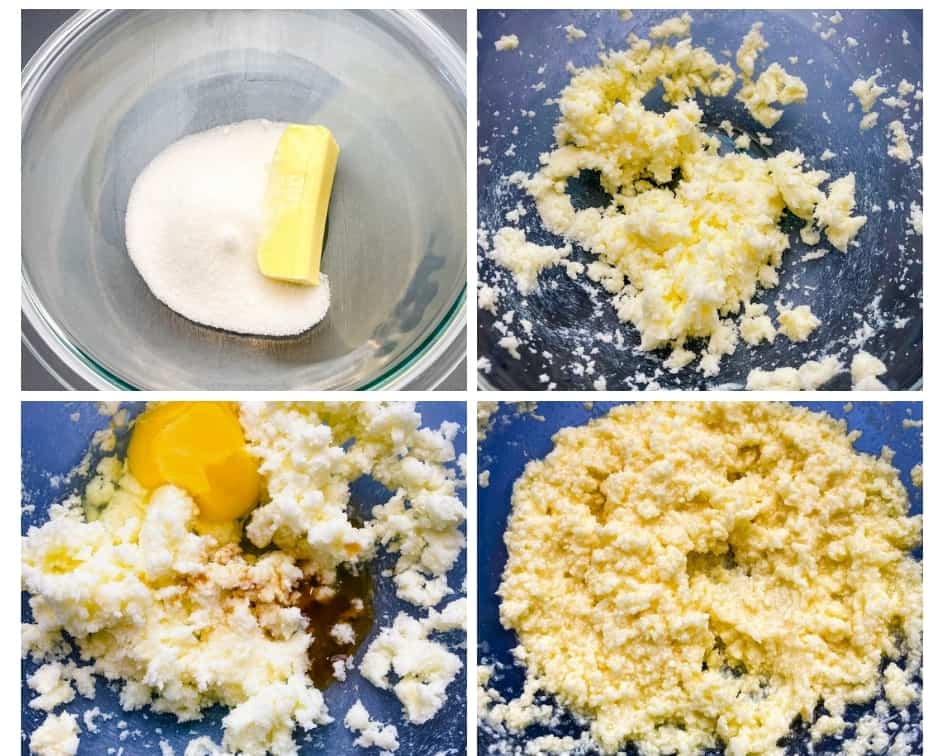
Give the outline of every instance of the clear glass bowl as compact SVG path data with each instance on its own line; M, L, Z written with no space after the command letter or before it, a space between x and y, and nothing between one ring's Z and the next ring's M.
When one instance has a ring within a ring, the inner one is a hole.
M138 389L290 389L433 388L460 362L465 350L465 61L461 50L421 14L407 11L92 11L76 14L47 41L24 69L22 91L22 221L23 339L64 385ZM271 339L235 335L194 324L170 310L153 296L129 260L124 244L124 212L135 177L156 154L183 135L250 118L323 123L331 128L342 148L328 226L323 269L332 281L332 306L324 322L297 338Z

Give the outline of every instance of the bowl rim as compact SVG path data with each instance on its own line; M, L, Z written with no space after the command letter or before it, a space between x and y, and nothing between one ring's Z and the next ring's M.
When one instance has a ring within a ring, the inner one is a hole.
M170 390L183 387L141 387L133 385L104 366L74 343L57 320L50 315L35 293L25 267L21 248L21 313L26 322L21 327L21 342L54 380L66 389L83 388L82 382L102 390ZM457 296L444 315L420 341L398 361L353 390L435 389L453 372L466 355L466 327L465 318L467 287L465 276ZM51 33L21 70L21 127L28 123L37 104L37 90L65 52L89 30L122 13L140 12L140 9L96 9L76 12ZM432 55L462 99L461 112L465 139L467 85L466 80L466 57L457 43L421 11L403 9L359 11L379 15L419 41ZM463 246L464 265L468 266L465 240ZM351 390L343 388L319 388L326 391ZM315 9L296 9L305 12L319 12ZM212 390L211 385L197 390Z

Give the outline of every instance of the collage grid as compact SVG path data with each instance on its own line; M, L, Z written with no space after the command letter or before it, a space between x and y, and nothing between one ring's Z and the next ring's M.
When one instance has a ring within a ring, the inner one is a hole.
M12 573L21 597L20 623L7 633L12 681L15 644L20 711L8 715L24 756L307 754L891 754L938 753L942 654L929 642L941 621L936 595L938 514L925 511L924 461L938 440L937 348L924 352L923 335L939 306L923 297L939 263L925 256L925 153L938 157L924 124L937 122L934 49L937 9L578 9L554 3L547 8L338 9L14 9L21 47L20 232L22 269L18 433L8 477L21 499Z

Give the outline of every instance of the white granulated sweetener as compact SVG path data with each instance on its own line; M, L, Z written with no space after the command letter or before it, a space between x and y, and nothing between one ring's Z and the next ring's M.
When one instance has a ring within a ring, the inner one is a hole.
M330 303L329 281L323 273L317 287L301 286L269 279L257 267L257 247L264 230L264 199L271 162L286 124L252 119L183 137L158 154L136 180L129 198L126 219L126 242L130 257L154 295L166 305L191 321L233 332L267 336L288 336L305 332L324 318Z

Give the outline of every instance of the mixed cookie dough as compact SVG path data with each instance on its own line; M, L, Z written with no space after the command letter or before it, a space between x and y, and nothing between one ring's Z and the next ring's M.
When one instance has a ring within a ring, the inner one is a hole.
M910 753L911 731L886 733L873 713L847 725L848 707L882 699L875 710L906 709L920 697L922 630L922 567L910 552L921 543L921 516L910 517L907 495L887 449L878 457L856 451L844 422L802 408L766 403L645 403L618 407L587 425L560 430L547 457L529 463L515 485L505 539L509 554L499 589L501 623L516 634L515 660L527 670L522 696L506 702L489 684L494 668L480 668L480 719L513 732L555 718L545 693L588 722L588 732L579 739L546 736L530 742L524 753L594 749L613 754L633 744L645 756L670 753L693 754L722 745L728 755L778 754L797 718L808 725L813 743L826 736L849 738L844 754L875 752L856 745L883 737L893 753Z
M33 754L74 754L79 742L76 717L51 713L78 693L94 700L96 677L119 683L123 709L173 713L181 723L201 719L205 708L219 704L227 707L221 744L193 743L193 753L296 755L295 729L308 731L346 714L329 711L319 687L349 676L370 608L370 580L351 587L344 576L364 575L377 555L394 551L397 561L386 576L404 607L368 646L359 670L370 683L397 696L410 723L427 723L444 704L449 685L460 672L463 660L440 639L443 633L464 628L466 603L446 581L465 544L453 442L458 425L422 428L420 415L408 403L163 403L148 408L133 427L127 457L116 457L112 430L96 440L104 454L83 493L50 507L48 521L28 531L22 543L22 577L33 619L23 626L24 653L43 665L27 680L36 695L28 704L51 714L30 739ZM398 734L394 724L374 722L360 701L344 720L362 743L374 742L396 751ZM367 475L392 493L363 523L352 512L352 482ZM85 726L95 733L94 711ZM69 660L73 646L82 662Z

